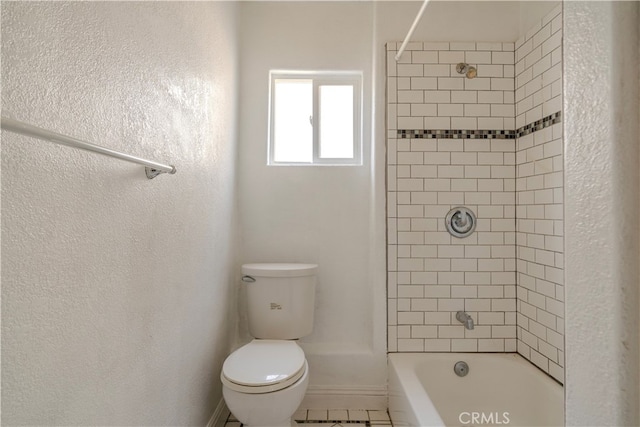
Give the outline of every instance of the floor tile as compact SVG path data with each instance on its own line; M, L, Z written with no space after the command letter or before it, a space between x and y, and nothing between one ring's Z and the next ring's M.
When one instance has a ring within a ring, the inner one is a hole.
M328 419L331 420L349 420L348 414L348 410L335 409L333 410L329 410L328 413L329 411Z
M389 415L388 415L387 411L373 410L368 410L369 420L374 421L390 421Z
M306 409L304 410L298 410L294 413L293 418L295 420L307 420L307 411Z
M366 410L348 410L349 418L350 421L365 421L369 420L369 418Z
M328 411L326 410L319 410L311 409L307 411L307 420L320 421L324 421L328 420Z
M356 410L338 409L327 409L323 410L317 409L297 410L292 418L299 422L300 427L391 427L391 422L386 411L360 409ZM224 427L242 427L242 424L232 415L230 415Z

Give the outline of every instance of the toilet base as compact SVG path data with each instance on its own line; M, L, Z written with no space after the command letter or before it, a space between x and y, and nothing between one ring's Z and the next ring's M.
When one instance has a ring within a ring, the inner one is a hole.
M228 408L238 420L246 427L290 427L298 425L292 417L304 398L309 380L307 363L305 360L305 371L302 377L297 382L286 388L278 391L260 394L248 394L235 391L223 384L223 395Z

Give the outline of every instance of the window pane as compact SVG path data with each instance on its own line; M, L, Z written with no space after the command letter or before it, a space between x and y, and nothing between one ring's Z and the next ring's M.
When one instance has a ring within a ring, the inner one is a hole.
M319 158L353 158L354 154L354 145L353 141L354 135L353 85L324 85L319 87L320 122L319 137Z
M312 92L313 88L311 80L275 79L274 90L273 133L274 137L273 146L273 161L278 162L312 162L313 158L313 131L310 119L312 115Z

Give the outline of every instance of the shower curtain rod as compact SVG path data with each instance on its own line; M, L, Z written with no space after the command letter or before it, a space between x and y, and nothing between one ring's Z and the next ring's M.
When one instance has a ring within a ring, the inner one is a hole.
M430 0L424 0L424 1L419 11L404 40L401 45L399 50L394 59L397 61L399 60L407 45L410 40L413 33L418 24L421 19L426 7Z
M148 179L152 179L158 175L163 173L176 174L176 167L159 163L106 148L64 135L41 128L16 120L2 116L1 119L1 128L8 131L21 134L55 143L89 151L145 166L145 172Z

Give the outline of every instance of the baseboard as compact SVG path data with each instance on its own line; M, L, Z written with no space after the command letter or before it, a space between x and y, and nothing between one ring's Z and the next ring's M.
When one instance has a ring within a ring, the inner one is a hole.
M230 413L223 398L221 398L215 410L208 423L207 422L207 427L224 427L227 419Z
M387 390L385 386L359 387L329 386L310 386L300 406L300 409L355 409L386 410L388 406Z

